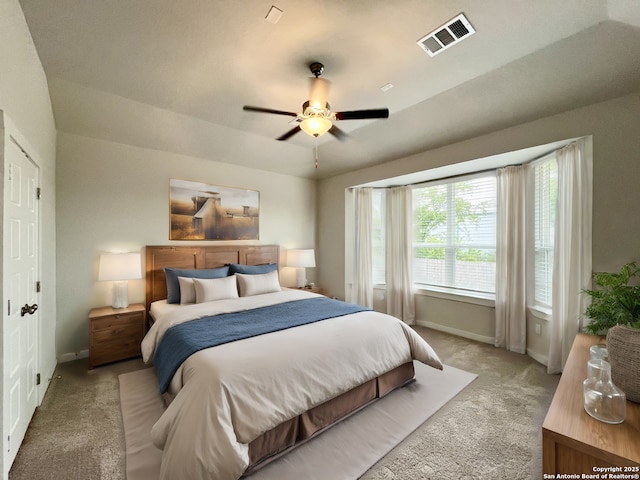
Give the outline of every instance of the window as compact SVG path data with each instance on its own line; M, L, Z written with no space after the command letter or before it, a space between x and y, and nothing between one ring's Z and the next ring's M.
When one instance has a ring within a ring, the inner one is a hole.
M472 166L486 169L480 172L437 180L426 180L412 185L413 218L412 271L413 281L416 287L464 296L488 299L495 295L497 192L496 171L490 169L502 167L482 162ZM526 187L526 216L527 254L526 271L527 304L542 313L549 313L552 306L553 276L558 188L557 150L541 158L536 147L536 154L528 151L525 158L520 151L518 160L512 159L514 164L529 157ZM373 228L373 285L386 284L385 273L385 200L386 188L377 186L383 182L377 182L372 194ZM545 151L552 152L565 141L543 146ZM444 170L428 173L432 176L450 173Z
M372 248L373 284L386 284L385 273L385 189L374 189L372 193Z
M534 166L534 291L534 304L539 307L550 308L552 304L552 287L554 252L554 244L557 196L557 163L554 156L541 161Z
M495 172L482 174L419 185L413 189L413 231L414 235L413 250L413 283L475 292L495 293L496 223L496 183Z

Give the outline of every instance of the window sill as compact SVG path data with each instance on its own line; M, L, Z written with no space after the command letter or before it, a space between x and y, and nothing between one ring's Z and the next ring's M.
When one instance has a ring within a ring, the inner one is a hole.
M495 294L485 294L477 292L463 292L459 290L434 287L427 287L423 285L418 286L414 286L414 290L415 294L419 295L432 297L467 303L490 307L495 307Z
M530 314L534 317L539 320L548 321L552 321L552 310L549 308L541 306L537 306L528 306L528 310Z

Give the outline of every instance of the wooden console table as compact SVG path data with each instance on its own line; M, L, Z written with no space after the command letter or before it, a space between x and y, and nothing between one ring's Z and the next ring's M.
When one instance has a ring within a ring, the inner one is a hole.
M606 341L604 337L579 333L575 340L542 428L543 452L543 478L554 478L555 474L598 474L598 467L623 467L618 473L625 473L624 467L628 467L627 473L635 474L640 472L640 426L640 404L627 401L627 412L626 419L622 424L614 425L603 423L589 416L583 408L583 393L582 382L586 377L589 346Z

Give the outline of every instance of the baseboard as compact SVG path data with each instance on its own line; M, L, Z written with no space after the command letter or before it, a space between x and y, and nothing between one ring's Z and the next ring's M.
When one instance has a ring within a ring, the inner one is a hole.
M494 344L494 337L487 337L463 330L457 329L443 325L431 322L418 320L416 323L417 325L448 333L465 338L489 344Z
M87 348L87 350L83 350L79 352L66 353L61 355L58 359L59 364L60 363L65 363L71 361L77 360L78 359L87 358L89 353Z
M424 321L416 321L417 325L429 328L465 338L489 344L494 344L494 338L483 336L466 331L453 328L432 322ZM548 366L548 357L535 352L527 348L526 354L542 365Z

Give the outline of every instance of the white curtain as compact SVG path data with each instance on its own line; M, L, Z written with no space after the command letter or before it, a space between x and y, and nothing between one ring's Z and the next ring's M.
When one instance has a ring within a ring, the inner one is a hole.
M385 261L387 305L387 313L398 318L411 325L415 322L415 311L412 276L412 205L411 188L406 186L389 188L386 193L386 257Z
M549 373L560 373L565 364L574 339L580 328L580 318L586 307L587 297L581 293L583 289L590 287L592 270L592 159L590 154L586 154L586 141L582 139L565 147L557 152L558 174L558 192L553 272L552 315L548 369Z
M496 297L495 301L496 329L495 346L519 353L526 353L526 254L527 250L526 201L528 165L505 167L497 171L497 236L496 259Z
M356 226L355 239L355 247L354 282L351 294L350 302L370 308L373 308L373 291L372 242L372 188L359 188L354 190L355 200L355 222Z

